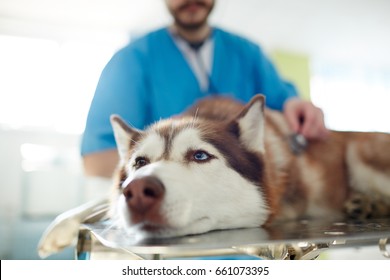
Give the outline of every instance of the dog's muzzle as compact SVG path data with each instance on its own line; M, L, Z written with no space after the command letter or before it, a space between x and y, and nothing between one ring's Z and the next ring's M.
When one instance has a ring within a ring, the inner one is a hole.
M161 206L165 192L165 188L162 182L154 176L146 176L132 180L123 190L123 194L126 200L128 211L130 211L131 222L133 225L141 223L155 225L164 225L164 219L161 210Z

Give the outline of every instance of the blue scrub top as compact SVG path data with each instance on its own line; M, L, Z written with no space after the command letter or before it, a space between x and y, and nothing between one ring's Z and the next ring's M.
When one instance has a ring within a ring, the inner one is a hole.
M81 145L81 154L86 154L111 149L116 147L114 136L109 119L111 114L117 114L132 125L140 129L162 118L170 117L183 111L197 100L211 94L227 95L244 102L248 102L254 94L261 93L266 95L266 105L272 109L281 110L285 101L291 97L297 96L297 92L292 84L281 79L273 65L263 53L259 46L248 40L215 27L211 36L214 41L214 50L211 75L209 83L213 87L207 92L202 92L197 79L182 53L176 45L168 29L162 28L134 41L116 53L103 70L92 101Z

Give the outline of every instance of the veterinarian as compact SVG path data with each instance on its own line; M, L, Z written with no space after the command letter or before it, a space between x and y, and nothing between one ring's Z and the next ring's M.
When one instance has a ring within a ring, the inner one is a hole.
M213 94L228 95L246 103L256 92L266 94L266 105L270 108L283 111L293 131L299 132L308 138L323 138L326 134L322 111L311 103L300 99L293 85L281 79L275 68L258 45L244 38L209 25L208 18L215 4L215 0L165 0L168 9L173 18L172 25L152 32L134 41L116 53L103 70L90 108L82 141L81 151L87 176L111 177L118 160L113 133L109 119L111 114L118 114L134 126L141 129L155 121L182 112L196 100Z

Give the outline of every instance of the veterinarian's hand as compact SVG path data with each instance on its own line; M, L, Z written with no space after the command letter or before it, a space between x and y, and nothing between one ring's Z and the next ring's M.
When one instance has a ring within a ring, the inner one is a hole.
M287 100L284 106L284 114L290 126L294 133L299 133L308 139L324 139L328 135L328 131L324 123L324 115L321 109L317 107L312 103L298 98L292 98Z

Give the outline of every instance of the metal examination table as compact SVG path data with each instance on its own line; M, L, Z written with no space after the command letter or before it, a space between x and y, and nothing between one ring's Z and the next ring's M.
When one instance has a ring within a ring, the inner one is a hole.
M356 221L304 220L287 222L273 225L268 228L252 228L215 231L203 234L175 238L155 239L138 239L134 236L126 235L123 230L113 227L108 220L92 224L83 224L80 229L76 251L76 259L165 259L188 258L223 258L229 256L233 258L243 256L266 259L315 259L322 253L328 250L350 247L378 246L384 258L390 258L389 242L390 236L390 219L381 219L380 220Z

